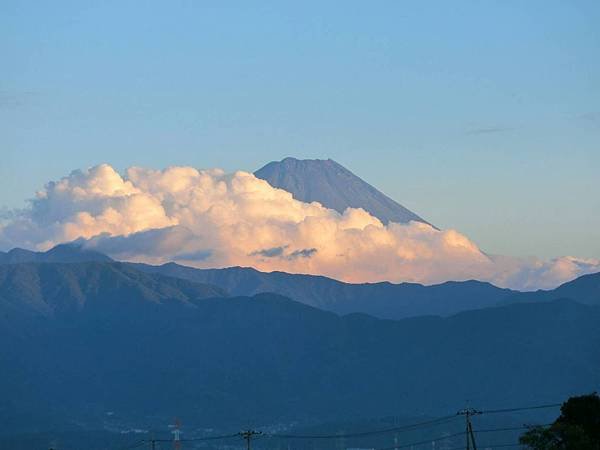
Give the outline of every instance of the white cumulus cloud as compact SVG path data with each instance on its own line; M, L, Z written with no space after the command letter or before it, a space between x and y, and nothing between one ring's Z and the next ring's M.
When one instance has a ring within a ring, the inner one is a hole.
M293 199L291 195L244 171L227 174L220 170L200 170L190 167L171 167L161 171L135 167L129 168L123 176L105 163L85 171L75 171L59 181L48 183L26 210L7 216L0 228L0 245L4 247L21 246L43 250L60 243L81 239L88 245L119 259L155 263L175 261L198 267L251 266L264 271L276 270L324 275L352 282L381 281L434 283L449 280L479 279L491 281L499 285L521 288L553 287L582 274L600 270L600 261L566 257L548 261L519 259L486 255L469 239L455 230L438 230L419 222L385 225L364 210L351 208L340 214L317 203L306 203Z

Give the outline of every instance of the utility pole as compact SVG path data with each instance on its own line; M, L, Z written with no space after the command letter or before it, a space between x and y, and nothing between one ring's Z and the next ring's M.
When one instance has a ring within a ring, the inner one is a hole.
M471 417L475 415L481 414L481 411L476 410L471 408L467 408L457 412L457 415L465 415L465 423L466 429L465 433L466 437L466 450L471 450L471 443L473 450L477 450L471 421Z
M246 446L247 450L251 450L251 439L255 436L262 434L262 432L253 430L247 430L239 433L239 434L242 438L246 440Z

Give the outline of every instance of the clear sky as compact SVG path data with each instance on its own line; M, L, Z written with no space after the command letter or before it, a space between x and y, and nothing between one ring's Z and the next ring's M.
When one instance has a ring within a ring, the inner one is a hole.
M301 158L333 158L437 226L461 230L487 252L516 255L600 257L600 1L463 1L307 2L173 2L42 2L0 1L0 208L18 208L49 180L60 178L72 170L106 162L120 169L133 165L160 168L175 164L253 171L269 161L291 156Z

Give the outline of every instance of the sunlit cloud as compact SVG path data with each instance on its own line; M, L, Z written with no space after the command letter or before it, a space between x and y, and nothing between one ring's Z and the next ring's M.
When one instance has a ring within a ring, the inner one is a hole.
M600 261L566 257L548 261L519 259L486 255L467 237L454 230L437 230L421 222L385 225L362 209L349 208L342 215L317 203L306 203L293 199L290 193L273 187L248 172L225 173L219 169L199 170L189 167L172 167L159 171L132 166L123 176L108 165L100 165L84 171L75 171L58 181L48 183L27 209L9 217L0 226L0 245L6 248L14 246L43 250L60 243L78 240L117 259L155 263L176 261L197 267L251 266L264 271L276 270L324 275L351 282L381 281L434 283L449 280L481 279L503 286L526 288L551 287L582 274L600 270Z

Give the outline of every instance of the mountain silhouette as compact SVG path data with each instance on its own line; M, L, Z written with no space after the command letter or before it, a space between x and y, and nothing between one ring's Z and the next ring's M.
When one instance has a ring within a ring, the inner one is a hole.
M412 221L428 223L416 214L385 195L338 163L330 159L326 160L300 160L289 157L277 162L271 162L254 173L258 178L266 180L271 186L285 190L291 193L295 199L305 202L319 202L324 206L342 213L347 208L362 208L386 224L390 222L405 223Z
M27 424L37 430L76 423L86 428L102 427L108 411L117 411L126 423L150 426L180 417L191 423L232 428L248 423L277 423L337 420L425 412L433 415L455 412L467 399L479 405L511 406L565 398L570 394L597 390L600 355L600 308L567 300L521 303L464 312L445 318L430 316L398 320L382 320L363 314L337 315L270 293L246 297L228 297L218 288L170 277L144 273L122 263L80 263L27 263L0 266L0 433L13 417L28 417Z

